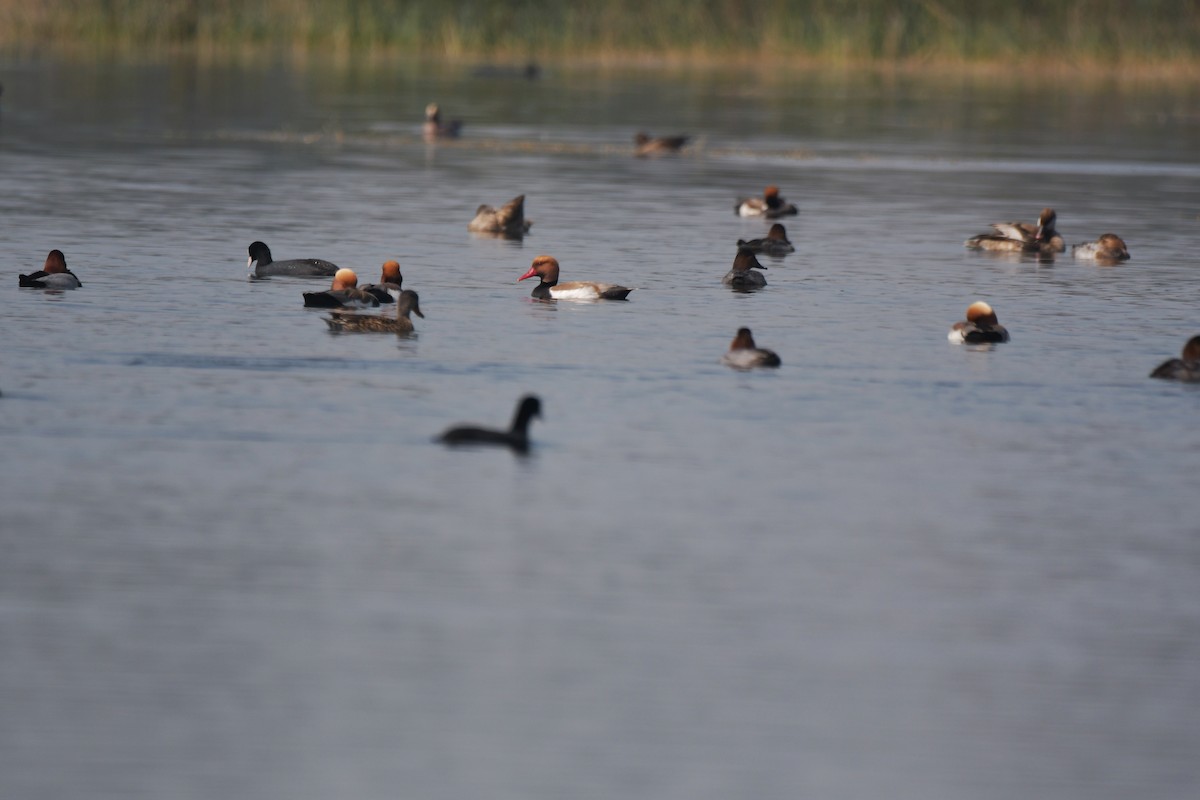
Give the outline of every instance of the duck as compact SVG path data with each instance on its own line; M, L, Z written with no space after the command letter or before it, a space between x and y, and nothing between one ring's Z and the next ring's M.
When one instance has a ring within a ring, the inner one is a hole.
M553 256L541 255L534 259L530 268L517 280L519 282L532 277L539 277L540 284L532 290L531 296L537 299L592 300L625 300L633 289L613 284L583 281L575 281L563 283L558 282L560 267L559 263Z
M357 275L351 269L342 268L335 273L330 289L323 292L304 292L303 297L305 307L336 308L348 308L379 307L380 300L373 294L357 287Z
M1156 368L1148 377L1186 382L1200 382L1200 336L1193 336L1183 347L1181 357L1168 360Z
M518 402L510 428L506 431L496 430L467 425L453 427L443 432L436 440L444 444L453 446L464 445L490 445L505 446L519 453L527 453L530 447L528 428L532 417L541 417L541 401L536 395L525 395Z
M1009 333L998 321L996 313L988 303L978 300L967 307L965 320L957 322L951 328L948 335L949 340L955 343L967 343L972 344L1005 342L1009 340Z
M785 227L779 223L775 223L771 227L766 237L749 240L737 240L737 248L746 248L757 254L762 253L769 256L780 257L795 251L793 244L788 240Z
M740 246L731 269L722 279L723 283L733 288L742 289L750 289L764 287L767 282L765 276L753 270L763 270L768 269L759 262L750 248Z
M57 290L81 288L82 284L75 274L67 268L65 257L61 250L55 249L49 252L41 270L28 274L19 274L19 287Z
M759 367L777 367L781 365L781 360L775 352L768 349L757 348L750 329L746 327L740 327L730 345L730 349L722 358L722 363L734 368L744 370Z
M336 332L361 333L387 333L402 334L411 332L415 329L409 313L414 313L423 318L424 316L419 306L419 298L416 292L411 290L403 290L396 302L396 316L366 315L350 313L337 313L324 319L330 330Z
M390 260L383 263L380 281L378 284L367 284L361 287L362 291L372 294L381 304L390 304L395 302L392 292L401 292L403 279L398 261Z
M635 147L634 156L640 158L644 157L678 153L690 140L690 136L682 135L654 137L643 131L639 131L634 137Z
M423 137L428 141L439 139L459 138L462 125L461 120L454 120L447 122L442 122L440 109L437 103L429 103L425 110L425 119L423 125Z
M992 223L993 232L974 236L964 242L966 249L1008 252L1026 252L1050 255L1065 251L1066 247L1064 240L1055 227L1057 216L1054 209L1047 207L1040 212L1037 223L1012 222Z
M519 238L528 232L533 222L524 218L524 206L525 194L514 198L498 209L486 204L478 206L475 216L468 225L469 232L499 234L507 237Z
M1077 259L1086 259L1101 262L1114 263L1118 261L1128 260L1130 256L1125 242L1117 235L1110 233L1105 233L1094 242L1083 243L1072 246L1072 254Z
M261 241L254 241L248 248L249 257L246 265L252 278L261 278L271 276L312 277L334 277L340 268L336 264L320 259L292 259L277 262L273 260L269 247Z
M736 215L744 217L761 216L769 219L798 214L798 208L780 196L778 187L774 185L769 185L765 189L762 197L747 197L739 198L734 206Z

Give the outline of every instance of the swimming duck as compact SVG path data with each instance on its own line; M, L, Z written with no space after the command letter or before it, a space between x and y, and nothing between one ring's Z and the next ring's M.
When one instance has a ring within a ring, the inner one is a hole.
M745 289L757 288L765 286L767 282L765 276L753 270L763 270L768 269L759 262L751 249L744 247L739 247L733 263L732 269L723 277L722 282L727 285L734 288Z
M1042 253L1048 255L1065 251L1065 242L1055 228L1056 212L1051 208L1043 208L1036 224L1016 222L992 223L993 232L972 237L963 244L968 249L977 250Z
M339 268L336 264L320 259L294 259L274 262L270 250L262 241L255 241L248 248L249 258L246 265L252 277L282 276L303 277L333 277Z
M766 237L749 240L738 240L737 247L748 249L755 253L762 253L769 256L780 257L793 252L795 248L788 239L785 228L781 223L774 223L770 229Z
M447 122L442 121L439 107L437 103L429 103L425 110L425 119L423 125L423 136L427 141L442 138L458 138L462 125L461 120L454 120Z
M1009 335L1006 329L998 323L997 315L987 302L978 301L969 305L966 311L966 320L957 322L951 328L948 335L949 340L956 343L968 343L972 344L1005 342L1009 340Z
M781 360L775 352L757 347L749 328L741 327L737 332L731 343L729 351L722 357L722 363L737 369L750 369L756 367L777 367L781 365Z
M534 259L528 271L518 278L518 282L537 276L540 280L539 285L533 289L531 296L538 299L597 300L625 300L632 289L612 284L582 281L559 283L559 262L551 256L541 255Z
M742 217L763 216L769 219L798 214L798 208L793 204L789 203L781 197L777 186L771 185L766 187L762 197L749 197L739 198L734 207L737 215Z
M372 294L381 304L390 304L394 302L392 292L401 292L403 279L398 262L390 260L383 263L380 282L376 284L368 284L361 287L362 291Z
M529 449L528 427L532 418L541 416L541 400L535 395L526 395L518 402L509 431L502 431L470 426L459 426L448 429L438 437L437 441L449 445L493 445L506 446L520 453L526 453Z
M1200 382L1200 336L1193 336L1184 346L1180 358L1170 359L1159 366L1151 373L1149 377L1187 382Z
M48 253L42 269L31 274L19 274L19 287L59 290L81 288L81 282L67 267L64 254L57 248Z
M352 270L343 268L336 272L329 290L322 292L303 292L304 306L309 307L334 308L350 308L377 307L381 303L374 294L357 288L357 275Z
M1107 233L1100 236L1097 241L1079 244L1072 246L1072 255L1078 259L1087 259L1110 263L1129 259L1130 255L1124 241L1118 235Z
M423 314L419 307L419 299L417 293L411 290L403 290L396 302L396 313L395 317L380 315L368 315L349 313L337 313L325 319L331 331L358 333L389 333L400 334L412 332L415 328L409 314L414 313L423 318Z
M474 232L500 234L509 237L520 237L529 231L533 221L524 219L524 195L519 195L498 209L486 204L478 206L475 217L468 225L468 230Z
M653 137L644 132L639 132L634 135L635 147L634 156L639 157L655 156L678 153L682 148L690 140L690 136L682 135L659 137Z

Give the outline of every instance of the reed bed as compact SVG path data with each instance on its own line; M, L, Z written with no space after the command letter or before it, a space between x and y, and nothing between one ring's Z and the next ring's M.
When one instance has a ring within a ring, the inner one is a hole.
M1200 5L1193 0L962 0L661 0L590 0L586 3L537 0L95 0L0 0L0 49L21 53L59 47L141 51L185 47L204 49L279 48L347 54L395 53L451 58L630 60L651 59L785 63L808 61L919 63L1035 62L1118 66L1177 65L1191 69L1200 62Z

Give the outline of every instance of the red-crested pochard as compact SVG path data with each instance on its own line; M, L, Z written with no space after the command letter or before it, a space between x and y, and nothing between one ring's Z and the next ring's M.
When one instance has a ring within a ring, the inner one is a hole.
M769 219L798 214L798 210L796 206L788 202L781 197L777 186L771 185L766 187L762 197L747 197L739 198L734 206L736 214L743 217L762 216Z
M996 313L988 303L979 300L967 307L965 320L954 323L947 336L951 342L976 344L1005 342L1009 340L1009 333L998 321Z
M1130 255L1124 241L1117 235L1110 233L1105 233L1094 242L1083 243L1072 246L1072 253L1075 258L1093 260L1104 263L1112 263L1129 259Z
M613 284L584 281L576 281L559 283L559 262L551 256L541 255L534 259L528 271L518 278L518 282L537 276L540 280L539 285L533 289L531 296L538 299L595 300L625 300L632 289Z
M519 195L498 209L486 204L479 206L475 216L468 225L468 231L479 233L499 234L508 237L519 238L528 232L532 224L532 220L526 220L524 216L524 205L525 195Z
M304 305L308 307L331 308L358 308L379 306L379 300L372 294L357 287L357 275L352 270L343 268L335 273L330 289L322 292L303 292Z
M1051 208L1043 208L1036 224L1013 222L992 223L993 232L972 237L963 244L968 249L994 251L1040 253L1048 255L1065 251L1065 242L1055 228L1056 212Z

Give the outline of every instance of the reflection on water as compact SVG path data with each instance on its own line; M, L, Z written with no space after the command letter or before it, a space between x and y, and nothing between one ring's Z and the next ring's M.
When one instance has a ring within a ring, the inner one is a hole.
M9 283L0 354L0 547L0 796L9 797L713 797L1110 798L1187 796L1197 783L1195 707L1200 671L1197 524L1193 517L1196 390L1146 377L1196 331L1197 89L1188 85L1075 84L811 72L755 80L706 72L648 73L545 69L536 81L418 65L221 66L42 63L4 64L0 183ZM245 280L245 246L259 238L281 258L324 257L368 275L394 257L427 314L413 338L334 336L301 302L314 280ZM962 242L992 222L1028 218L1053 205L1068 245L1117 231L1134 257L1118 266L965 250ZM733 201L773 183L801 209L787 224L796 253L769 261L768 285L753 294L722 287L739 240L764 236L765 223L732 215ZM443 450L431 439L458 419L502 422L525 391L545 401L531 456ZM564 277L636 286L627 303L534 302L517 278L544 252L561 261ZM522 241L473 236L466 229L478 205L521 194L535 226ZM1013 340L1000 347L949 346L945 332L977 298L996 306ZM14 274L38 267L51 247L61 247L85 288L57 295L17 289ZM719 361L741 325L781 355L783 366L766 374L734 372ZM695 142L679 156L634 160L630 138L637 129L687 132ZM460 141L425 145L419 127L430 100L465 123Z

